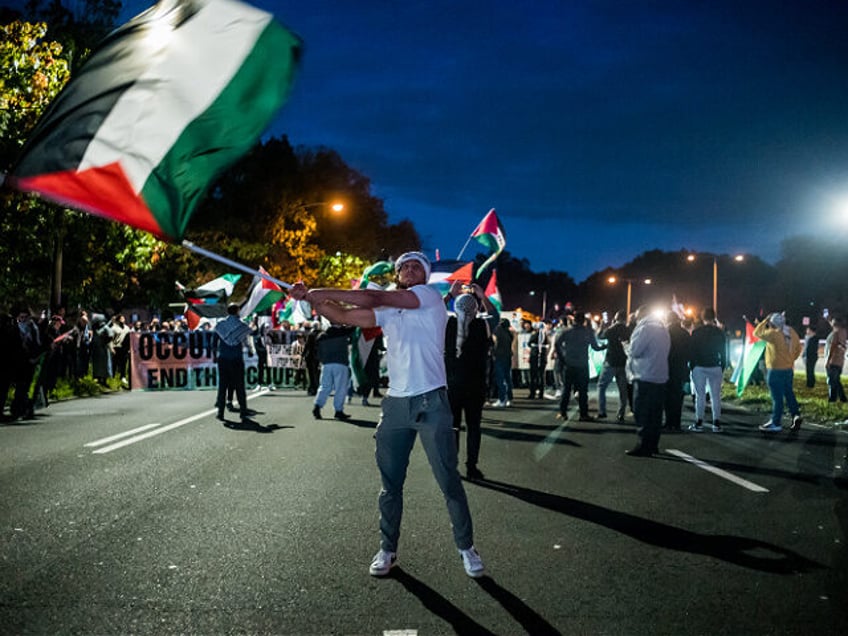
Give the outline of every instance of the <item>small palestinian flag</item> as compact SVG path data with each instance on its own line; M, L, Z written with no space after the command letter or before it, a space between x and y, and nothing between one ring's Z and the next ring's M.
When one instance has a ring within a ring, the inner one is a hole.
M497 279L496 270L493 270L485 291L484 294L497 309L499 312L502 311L502 301L500 293L497 286Z
M215 177L249 150L263 132L287 97L302 46L298 38L275 22L272 15L236 0L163 0L113 32L95 49L86 63L52 103L28 139L21 158L7 179L18 190L35 192L48 199L145 230L163 239L181 240L191 215Z
M488 266L494 262L504 249L506 244L506 238L504 230L497 216L494 208L492 208L478 225L471 235L471 238L473 238L492 252L491 256L479 267L476 273L476 277L480 278L481 274Z
M282 299L286 296L281 287L267 278L255 276L247 300L240 308L240 316L244 319L249 318L252 314L264 312L271 309ZM267 272L260 266L258 271L267 276Z
M185 301L191 304L199 304L203 303L212 304L225 301L232 295L235 285L241 277L241 275L227 273L200 286L192 290L185 289L181 290Z

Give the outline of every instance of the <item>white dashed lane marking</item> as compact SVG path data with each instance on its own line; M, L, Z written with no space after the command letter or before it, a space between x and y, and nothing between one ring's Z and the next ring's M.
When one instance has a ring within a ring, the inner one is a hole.
M716 475L753 492L765 493L770 491L766 488L737 476L729 472L714 466L704 461L675 449L666 449L667 452L680 458L706 471Z

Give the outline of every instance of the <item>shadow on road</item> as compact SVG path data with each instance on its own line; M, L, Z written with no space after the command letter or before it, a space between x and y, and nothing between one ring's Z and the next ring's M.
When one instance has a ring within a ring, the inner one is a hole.
M486 427L481 427L481 434L503 440L538 443L548 439L548 435L544 435L515 431L494 429ZM561 437L558 437L548 443L559 445L565 445L577 447L581 447L582 445L569 439Z
M641 542L659 547L713 557L739 566L770 573L787 575L810 571L824 566L788 549L756 539L735 536L702 534L575 499L485 479L471 481L478 486L504 493L532 504L600 525L629 536Z
M272 424L267 426L261 424L251 419L243 419L238 421L226 420L223 421L223 425L230 430L251 432L260 433L271 433L277 430L288 428L295 428L292 426L281 426L276 424Z
M453 626L455 633L466 635L493 635L495 634L475 621L447 599L430 587L404 571L399 566L392 569L391 578L395 579L420 600L424 607Z
M488 575L475 580L479 586L493 597L515 620L521 624L528 634L539 635L555 635L561 633L530 607L515 595L501 586Z

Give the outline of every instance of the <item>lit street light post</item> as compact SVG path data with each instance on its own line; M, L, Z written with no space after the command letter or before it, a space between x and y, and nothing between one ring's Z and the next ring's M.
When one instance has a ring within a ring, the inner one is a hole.
M307 204L303 204L296 206L298 210L305 211L314 208L322 207L330 210L333 214L337 216L345 210L345 205L340 201L336 200L334 201L321 201ZM296 257L298 274L298 278L302 278L303 267L304 259L302 253L298 253ZM302 242L305 242L307 239L303 237Z
M543 322L546 318L546 313L547 291L543 289L542 294L542 301L541 318ZM535 296L537 291L531 290L529 293L530 296Z
M713 254L713 280L712 303L712 307L718 316L717 298L718 278L717 256ZM738 254L733 257L734 262L744 262L744 255ZM696 256L694 253L690 253L687 257L687 261L692 262L696 261Z
M610 284L616 284L619 280L627 283L627 292L626 313L629 319L631 311L632 283L635 282L642 282L643 284L650 285L653 280L649 278L643 279L621 278L623 277L610 276L607 282Z

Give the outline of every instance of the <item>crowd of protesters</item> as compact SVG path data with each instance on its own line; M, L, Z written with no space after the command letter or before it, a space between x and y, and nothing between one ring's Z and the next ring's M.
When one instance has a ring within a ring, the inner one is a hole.
M580 421L607 418L607 391L614 381L618 397L616 420L623 423L628 410L633 413L633 374L626 371L631 334L639 320L616 311L612 320L578 312L571 306L544 321L520 320L517 324L490 311L477 299L481 315L495 318L486 321L484 352L485 379L474 386L483 386L491 407L504 408L512 404L515 389L527 388L529 399L551 398L558 401L560 417L566 417L573 394L577 399ZM130 333L135 332L171 333L191 331L186 319L135 321L129 324L126 315L78 310L35 315L26 303L17 303L2 315L2 351L8 363L3 365L0 389L4 419L30 418L37 403L45 405L60 378L72 382L89 376L104 388L113 376L127 389L130 383ZM729 364L726 333L710 307L696 320L668 311L666 322L670 339L664 392L662 430L679 431L684 398L692 395L696 416L687 429L700 433L709 404L712 431L721 432L720 388ZM318 347L319 337L327 328L320 321L278 322L273 330L267 320L251 320L252 349L259 359L259 378L267 378L268 345L287 344L298 365L294 386L317 396L322 368ZM841 376L846 349L846 328L842 317L830 316L824 358L829 401L846 402ZM348 402L357 390L365 406L370 396L380 397L387 380L379 374L384 345L381 339L367 360L368 371L361 386L355 388L349 380L345 389ZM778 391L775 373L765 366L772 357L766 355L750 381L766 383L767 373L773 379L769 385L775 404L788 400L787 407L795 420L791 428L800 426L799 410L784 382ZM601 350L602 362L597 370L597 415L589 415L589 354L591 349ZM820 333L809 328L805 340L790 353L802 352L809 367L818 357ZM477 449L473 447L470 465L476 470ZM204 319L198 328L211 331L212 325ZM758 321L780 320L774 312ZM808 387L815 384L815 375L808 372ZM274 388L268 380L256 388ZM779 425L769 421L769 430L777 430ZM775 407L774 417L779 417L783 409Z

